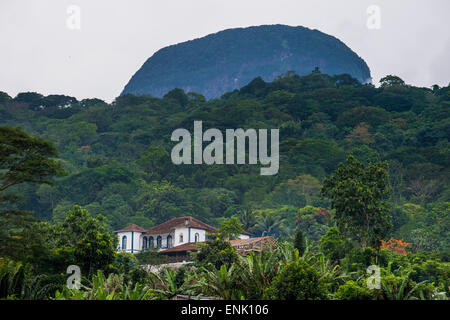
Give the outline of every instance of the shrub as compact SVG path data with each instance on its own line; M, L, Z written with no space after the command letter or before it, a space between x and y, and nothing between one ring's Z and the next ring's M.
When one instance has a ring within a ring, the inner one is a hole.
M237 262L238 256L234 249L228 241L221 240L219 237L213 240L209 240L205 243L200 244L202 249L196 254L195 261L198 266L203 266L208 267L211 263L217 270L224 264L228 269L232 263Z
M369 300L373 298L372 293L369 289L365 287L361 287L358 283L352 280L349 281L348 281L343 285L341 285L338 289L335 294L335 298L341 300Z
M275 276L270 286L266 290L264 296L266 299L281 300L316 300L327 299L327 290L319 274L315 269L300 258L283 266L279 274Z

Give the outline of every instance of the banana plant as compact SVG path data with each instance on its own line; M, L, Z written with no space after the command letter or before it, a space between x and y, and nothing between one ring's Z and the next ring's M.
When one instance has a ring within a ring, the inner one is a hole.
M154 291L160 294L161 299L170 298L174 296L179 293L179 289L176 283L176 270L163 269L161 273L151 273L150 278L154 286Z
M123 279L124 278L116 274L111 274L105 277L101 271L98 271L96 275L93 276L90 285L88 286L81 284L80 289L69 289L65 286L61 291L56 291L54 299L57 300L143 300L154 299L155 297L153 290L146 286L137 283L131 288L131 284L124 283Z
M238 285L246 292L246 299L262 299L264 290L270 283L275 275L277 274L279 266L279 262L274 251L268 250L270 251L264 251L259 254L254 254L252 253L246 257L241 257L240 263L235 265L238 272L236 277Z
M232 264L229 269L224 265L221 266L219 270L213 268L201 267L200 273L196 281L191 284L191 290L196 289L205 294L210 296L219 297L226 300L238 300L244 298L244 292L236 287L236 265Z

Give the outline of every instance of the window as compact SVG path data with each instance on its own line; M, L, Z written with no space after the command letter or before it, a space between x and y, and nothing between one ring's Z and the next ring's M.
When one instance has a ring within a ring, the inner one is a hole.
M195 241L195 242L199 242L200 239L199 234L200 233L195 233L195 239L194 237Z
M179 236L179 242L182 243L183 243L183 236L182 232Z
M122 238L122 250L126 250L127 246L127 238L128 237L124 236Z
M157 247L160 248L161 248L162 244L162 238L163 237L159 236L157 238Z
M172 237L173 236L169 235L167 237L167 246L168 248L172 247Z
M148 239L148 246L149 248L153 248L154 246L154 239L151 235Z
M147 237L144 236L143 238L143 242L142 249L145 249L143 250L147 249Z

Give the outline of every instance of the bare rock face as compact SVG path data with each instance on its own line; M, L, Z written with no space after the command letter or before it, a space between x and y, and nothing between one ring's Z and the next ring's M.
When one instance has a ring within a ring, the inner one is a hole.
M169 91L175 88L180 88L187 92L194 91L202 94L207 98L214 98L219 97L224 93L240 88L259 76L265 81L272 81L278 76L289 71L294 71L300 75L308 74L317 67L323 72L331 75L347 73L363 83L371 81L370 71L365 61L342 42L336 38L316 30L312 30L304 27L294 27L282 25L264 25L254 27L229 29L197 39L162 48L149 58L130 80L123 90L122 95L127 93L138 94L149 94L156 97L161 97Z

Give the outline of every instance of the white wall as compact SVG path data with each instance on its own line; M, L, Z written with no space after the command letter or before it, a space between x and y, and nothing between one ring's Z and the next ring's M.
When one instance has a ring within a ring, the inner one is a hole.
M162 248L167 248L167 236L170 235L172 236L172 246L176 246L188 243L189 242L195 242L195 234L198 233L198 242L202 242L206 241L206 230L190 227L180 227L182 228L177 228L171 233L158 234L146 235L148 241L149 237L153 235L154 246L158 245L157 244L157 237L160 236L162 237ZM118 232L117 234L119 241L118 251L122 251L131 252L135 253L142 250L143 242L143 236L142 232L136 231L125 231L123 232ZM126 249L122 250L122 239L123 235L127 237L127 242ZM181 233L183 236L183 242L180 242L180 237ZM132 235L133 237L133 248L131 248L132 242Z
M195 242L195 234L198 233L199 235L199 237L198 242L202 242L206 241L206 230L194 228L191 228L190 231L190 242Z
M182 227L184 228L177 228L175 229L174 238L174 246L178 246L179 245L188 243L188 228L186 227ZM181 233L183 236L183 242L180 242L180 237Z
M199 234L199 238L198 242L202 242L206 241L206 231L202 229L199 229L191 227L184 227L180 228L176 228L175 231L175 246L188 243L189 242L195 242L195 234L197 233ZM183 242L180 242L180 234L183 234Z
M198 242L202 242L206 241L206 231L202 229L193 228L185 227L177 228L170 234L172 237L172 246L176 246L188 243L189 242L195 242L195 234L198 233L199 237ZM146 237L153 236L154 242L155 247L156 245L156 240L158 236L162 236L162 247L165 248L167 247L167 237L170 233L166 233L162 234L155 234L149 235ZM181 233L183 236L183 242L180 242L180 237ZM143 237L141 237L141 248L142 246ZM189 238L190 235L190 240Z
M142 240L141 236L142 232L136 231L125 231L123 232L118 232L117 235L119 239L118 251L135 252L137 252L141 250L142 246ZM127 237L126 245L126 249L124 251L122 248L122 241L123 236ZM133 249L132 247L133 244Z
M150 236L153 237L153 244L155 248L157 245L157 240L158 236L161 236L161 246L162 248L166 248L167 246L167 236L170 235L172 236L172 246L174 246L174 240L175 242L174 234L172 233L165 233L161 234L156 234L146 235L147 239L147 246L149 247L150 245L149 240ZM141 236L141 241L140 239L141 244L141 248L142 248L143 238L145 236Z

